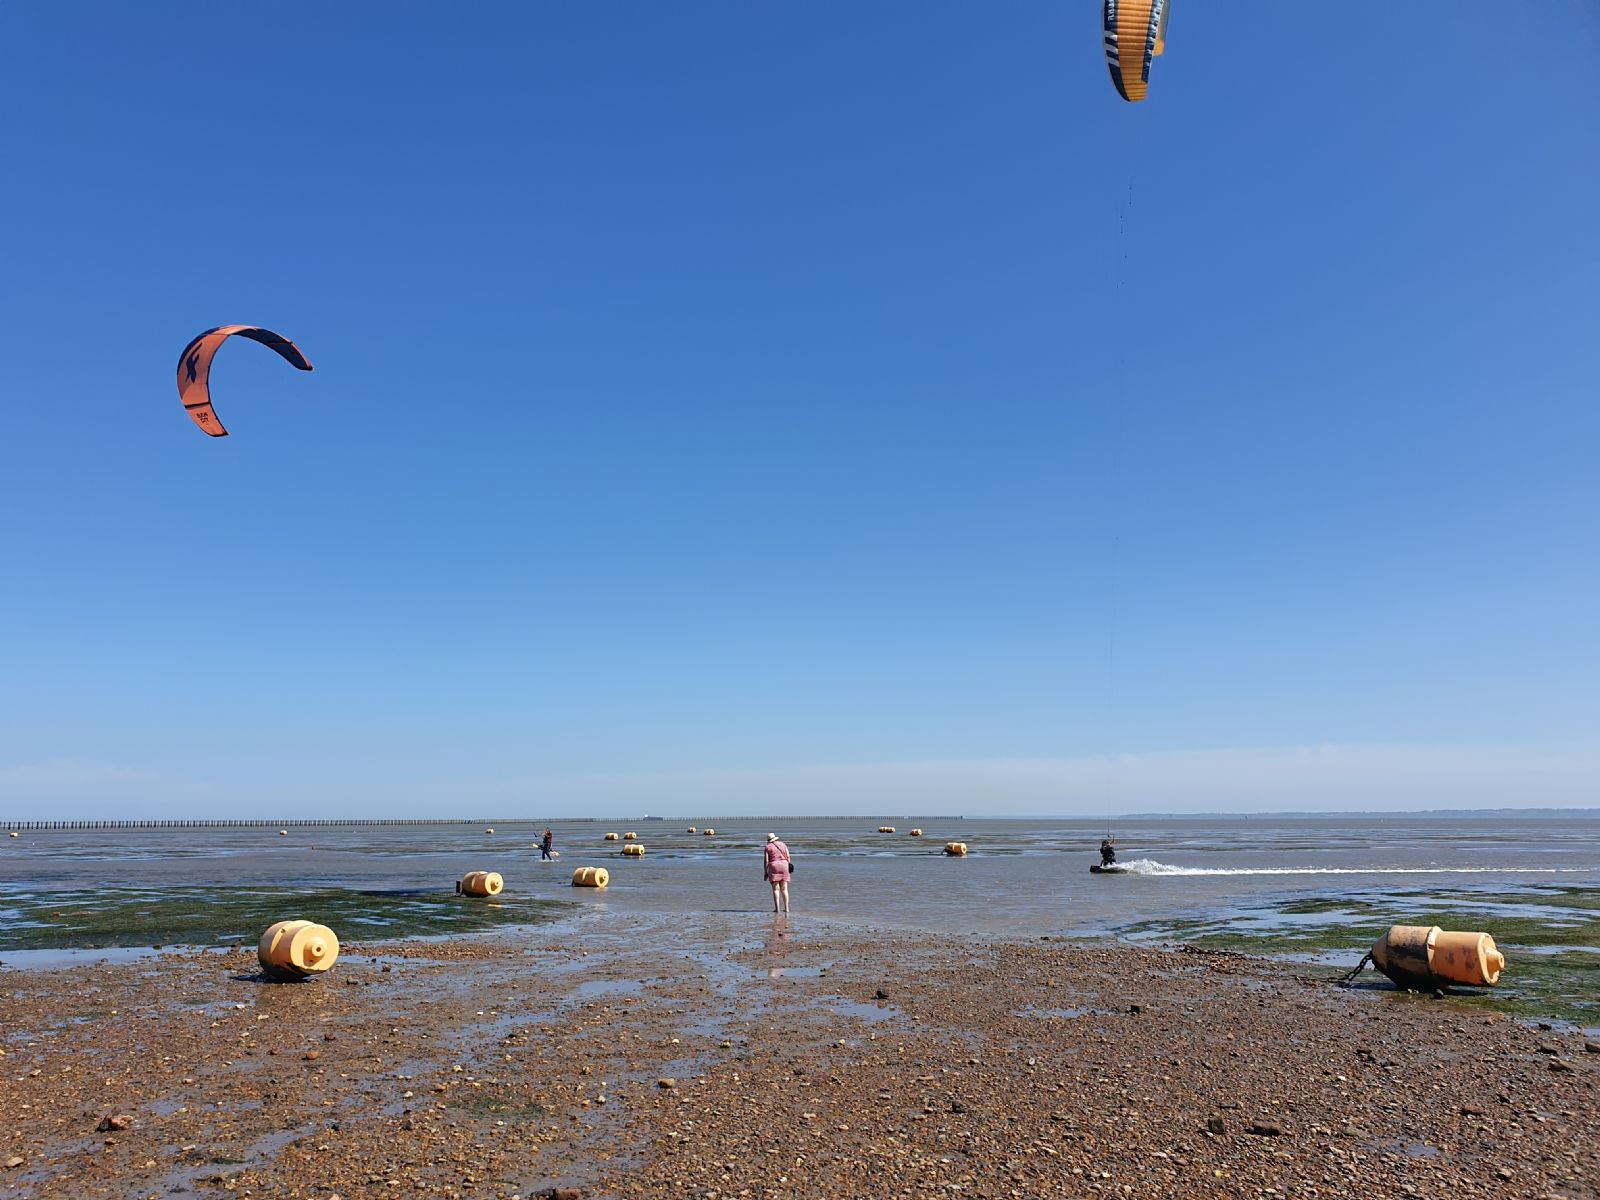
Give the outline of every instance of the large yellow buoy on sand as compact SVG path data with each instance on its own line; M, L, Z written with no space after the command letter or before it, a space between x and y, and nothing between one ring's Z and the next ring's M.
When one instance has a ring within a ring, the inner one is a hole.
M604 888L608 886L609 874L605 868L597 867L581 867L575 870L572 879L572 887L587 887Z
M920 828L914 828L909 831L909 836L915 837L919 837L923 836L923 830Z
M622 855L629 857L642 857L645 853L645 846L641 843L634 843L623 846L622 850Z
M609 841L618 841L620 836L617 832L607 832L604 836L604 840Z
M686 832L690 834L694 834L698 832L696 826L691 826L687 828Z
M285 920L271 925L262 936L258 945L258 959L264 973L271 978L282 980L297 980L326 971L334 965L339 955L339 943L335 934L327 927L303 920Z
M703 835L708 837L715 836L717 830L708 827L702 831Z
M962 842L948 842L945 846L943 851L945 855L954 857L965 856L968 852L968 847L966 843Z
M1371 958L1378 969L1401 987L1432 990L1448 984L1483 986L1497 984L1506 962L1488 933L1443 931L1439 927L1394 926L1373 944Z
M491 897L500 894L503 889L503 877L497 872L474 871L464 875L457 885L457 891L463 895L482 897Z

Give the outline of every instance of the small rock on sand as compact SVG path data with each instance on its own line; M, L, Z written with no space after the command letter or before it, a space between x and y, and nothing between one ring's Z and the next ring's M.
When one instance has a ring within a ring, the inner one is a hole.
M1207 1119L1206 1126L1209 1133L1216 1135L1220 1135L1226 1133L1226 1124L1223 1117L1214 1115Z
M132 1116L127 1114L115 1114L104 1117L96 1127L97 1131L106 1132L124 1131L130 1128L134 1122Z
M5 1166L12 1169L23 1166L25 1161L22 1157L13 1155L9 1157L5 1160Z
M675 1088L677 1082L675 1078L669 1077L663 1077L657 1080L657 1086L662 1089L670 1090Z
M1247 1128L1247 1132L1256 1136L1275 1137L1283 1135L1283 1129L1279 1125L1269 1122L1257 1120L1251 1123Z

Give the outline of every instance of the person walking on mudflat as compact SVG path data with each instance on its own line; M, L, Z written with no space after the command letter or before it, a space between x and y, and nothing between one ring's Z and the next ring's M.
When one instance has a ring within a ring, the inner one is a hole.
M774 833L769 833L764 851L764 877L772 887L774 912L789 912L789 883L793 870L793 862L788 846Z
M548 827L544 830L541 845L541 861L553 859L553 832Z

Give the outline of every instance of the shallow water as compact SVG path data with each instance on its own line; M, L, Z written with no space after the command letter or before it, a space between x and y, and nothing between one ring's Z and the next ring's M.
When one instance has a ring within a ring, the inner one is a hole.
M1100 822L913 817L554 822L559 862L541 863L536 844L543 822L496 822L493 836L481 825L310 827L223 829L29 831L0 845L0 953L28 948L247 942L272 919L301 915L333 923L347 939L446 933L534 923L577 912L762 913L771 906L760 872L760 848L770 828L785 836L798 862L792 893L795 911L851 924L951 936L1102 938L1179 942L1352 965L1390 923L1423 923L1490 931L1513 962L1498 996L1595 1025L1600 934L1600 811L1561 815L1129 818L1116 824L1123 876L1094 876L1087 871L1106 828ZM452 883L471 868L501 871L507 891L493 903L455 897ZM607 866L612 885L603 891L570 887L573 868ZM637 830L647 855L626 860L604 834ZM946 858L940 850L951 839L969 844L966 858ZM716 827L716 837L686 833L687 824Z

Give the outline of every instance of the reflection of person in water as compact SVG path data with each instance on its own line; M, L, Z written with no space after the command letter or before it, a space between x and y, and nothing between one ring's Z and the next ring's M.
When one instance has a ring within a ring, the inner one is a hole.
M1114 838L1103 839L1100 845L1101 865L1106 866L1114 865L1116 860Z

